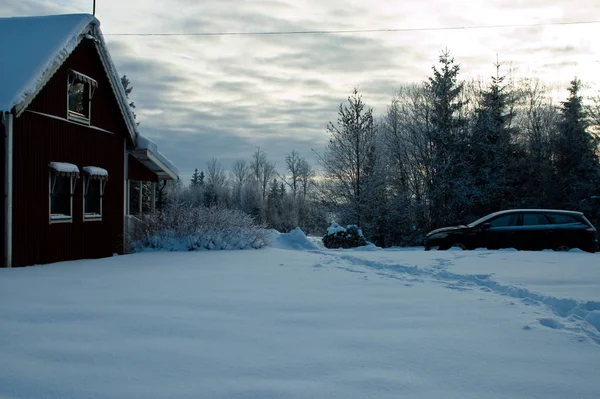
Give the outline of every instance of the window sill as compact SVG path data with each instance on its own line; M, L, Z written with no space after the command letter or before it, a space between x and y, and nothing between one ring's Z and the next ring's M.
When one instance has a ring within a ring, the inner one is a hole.
M91 125L90 120L89 118L81 114L73 112L74 111L68 111L67 115L67 119L71 121L72 121L86 125Z
M72 223L72 217L67 215L51 215L50 219L50 223L52 224L59 223Z
M85 214L84 217L84 222L102 221L102 215L100 214Z

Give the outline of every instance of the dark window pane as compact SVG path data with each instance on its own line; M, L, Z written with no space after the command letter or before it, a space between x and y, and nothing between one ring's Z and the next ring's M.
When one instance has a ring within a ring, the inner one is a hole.
M54 189L51 195L51 214L71 216L71 208L70 203L71 197L70 186L71 182L69 177L63 176L52 176L52 181L54 181Z
M87 193L85 197L85 214L101 214L101 199L100 184L100 180L94 179L90 179L89 182Z
M545 225L550 224L550 222L543 213L524 213L523 216L523 225L525 226L540 225Z
M75 80L69 87L69 93L68 103L69 111L82 115L89 118L89 84L81 81Z
M515 226L517 222L517 214L508 214L510 215L505 215L497 217L498 218L493 219L489 222L491 227L500 227Z
M573 216L564 214L557 214L553 213L548 215L554 224L565 224L576 223L580 223L580 221L576 220Z

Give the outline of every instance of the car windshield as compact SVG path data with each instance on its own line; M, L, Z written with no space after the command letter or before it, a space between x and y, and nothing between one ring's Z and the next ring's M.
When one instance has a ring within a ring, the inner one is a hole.
M487 215L467 225L469 227L474 227L488 220L494 216L496 215L494 214L489 214L491 215Z

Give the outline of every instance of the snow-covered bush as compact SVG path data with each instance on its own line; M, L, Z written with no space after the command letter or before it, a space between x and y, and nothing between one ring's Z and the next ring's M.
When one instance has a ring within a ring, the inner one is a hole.
M173 251L186 250L190 251L199 250L254 249L263 247L268 243L267 234L264 226L257 224L251 216L241 211L217 206L210 208L198 205L192 205L182 202L173 202L166 207L161 215L155 215L144 218L131 240L131 247L133 251L138 251L148 248L169 250Z
M363 235L362 230L355 225L349 225L345 228L334 222L327 230L327 233L322 240L325 247L330 248L352 248L367 245L367 243Z

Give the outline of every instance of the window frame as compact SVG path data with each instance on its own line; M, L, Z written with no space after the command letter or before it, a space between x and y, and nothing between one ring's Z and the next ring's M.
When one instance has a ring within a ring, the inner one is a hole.
M73 223L73 198L75 194L75 189L79 173L77 172L62 172L50 167L49 174L49 204L48 202L49 220L49 224L62 223ZM70 196L69 197L69 205L70 215L62 214L52 214L52 200L57 179L57 178L61 177L69 179Z
M67 119L76 122L88 125L91 125L91 105L93 96L97 87L97 81L88 76L69 69L67 81ZM86 91L88 96L87 101L87 115L74 111L70 109L70 102L71 86L76 83L83 83L87 90L84 89L84 94Z
M103 217L103 199L109 174L104 169L87 166L83 168L84 173L83 188L83 218L84 222L102 221ZM86 196L87 198L90 183L96 181L99 183L99 213L86 213Z

